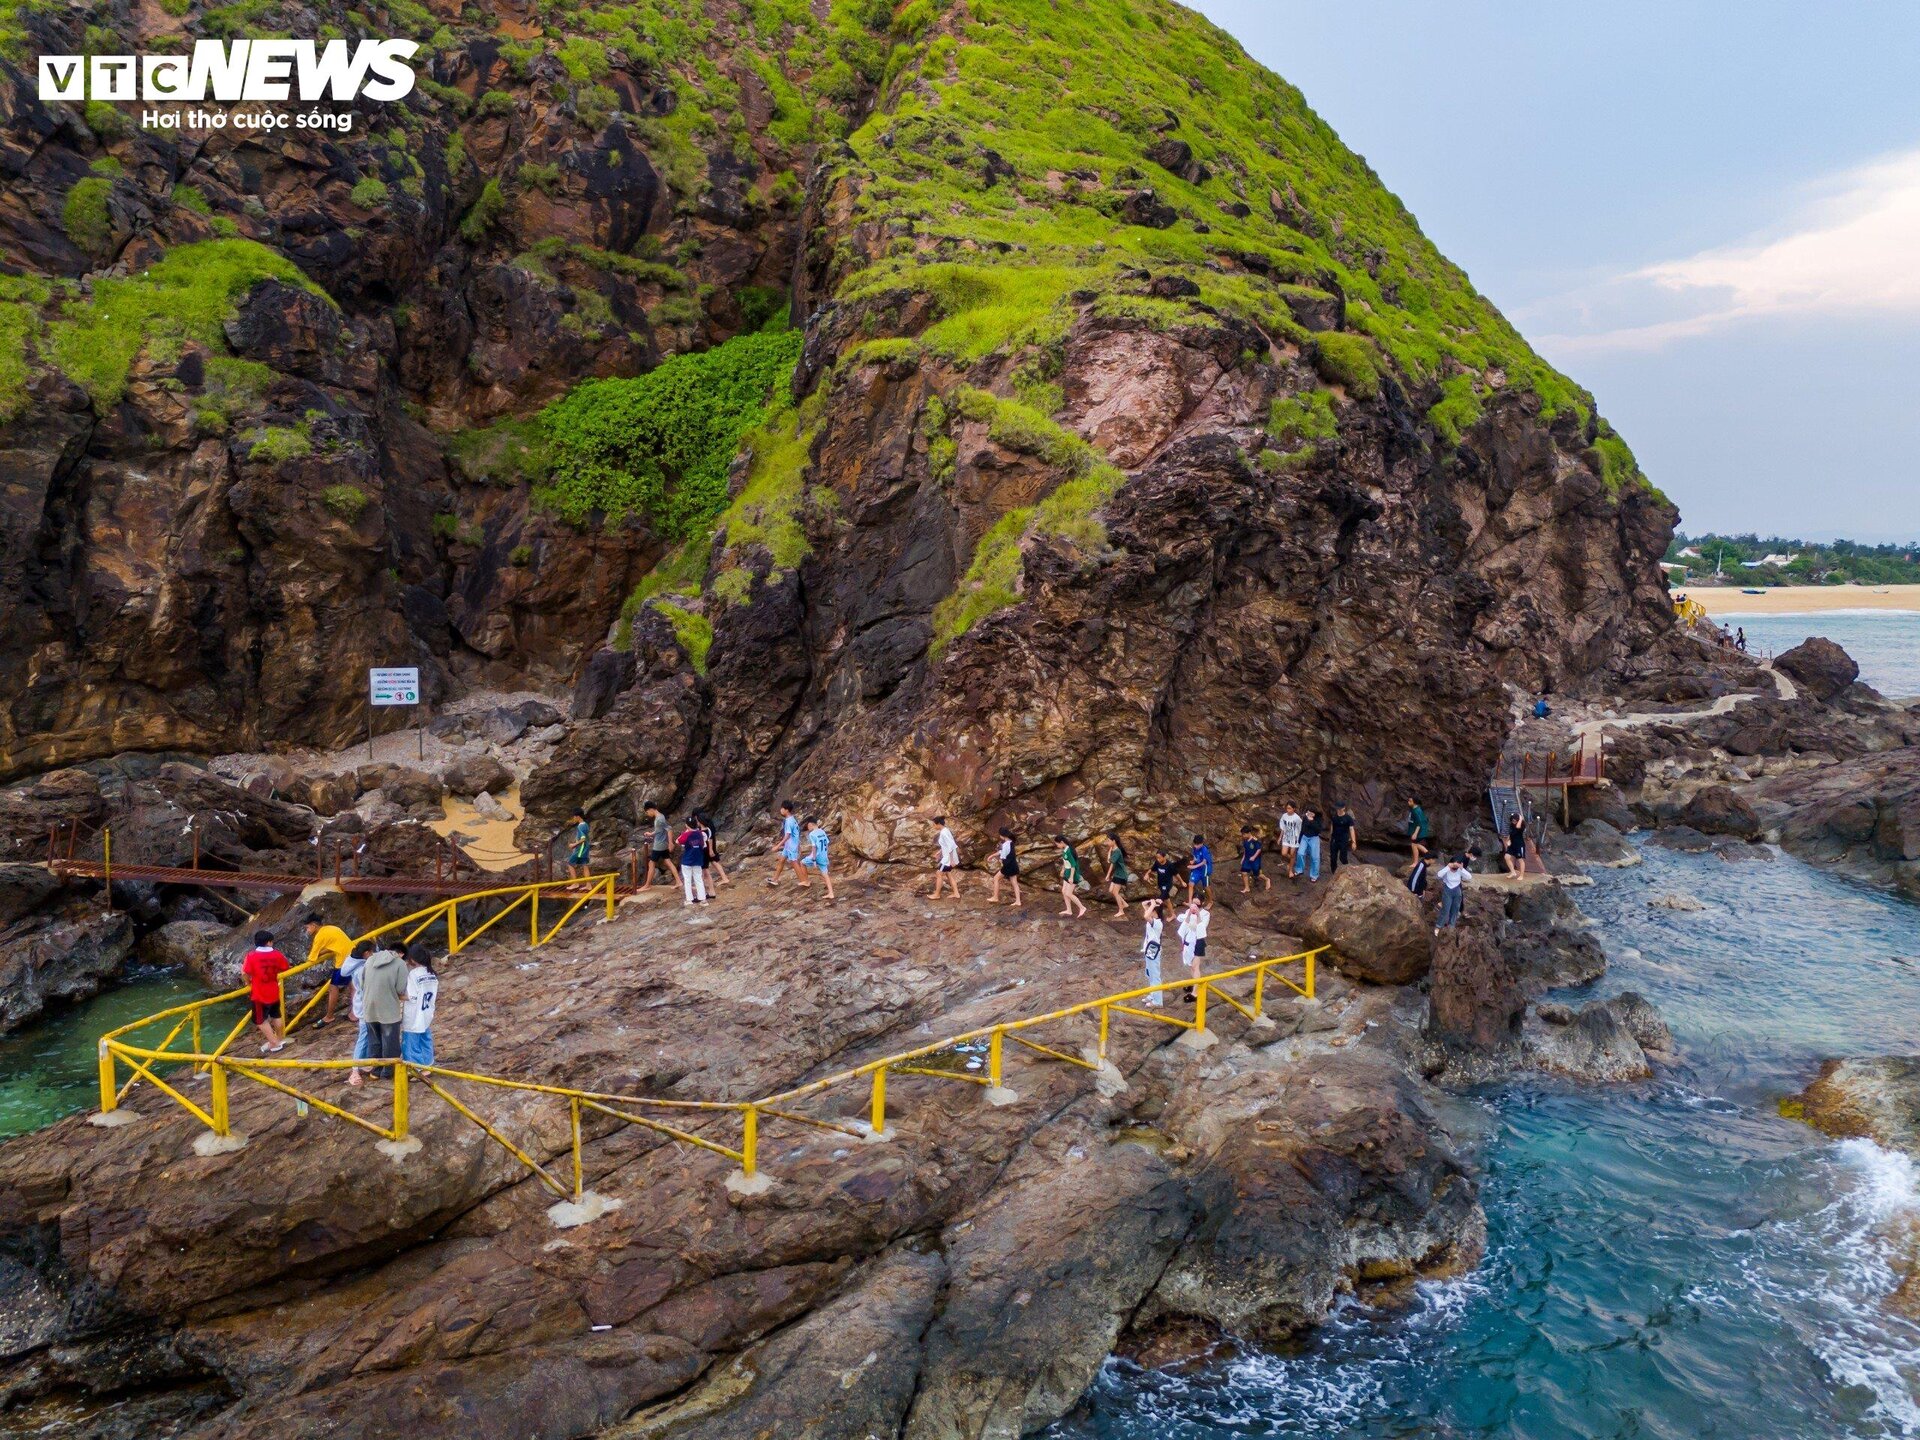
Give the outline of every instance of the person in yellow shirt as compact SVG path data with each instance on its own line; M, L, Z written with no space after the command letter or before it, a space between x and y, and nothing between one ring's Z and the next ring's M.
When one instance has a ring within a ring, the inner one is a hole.
M315 1029L323 1027L332 1020L339 995L350 983L342 975L341 966L351 951L351 941L340 927L324 923L318 912L309 911L304 918L303 927L309 940L308 960L328 967L327 991L323 1015L315 1024Z

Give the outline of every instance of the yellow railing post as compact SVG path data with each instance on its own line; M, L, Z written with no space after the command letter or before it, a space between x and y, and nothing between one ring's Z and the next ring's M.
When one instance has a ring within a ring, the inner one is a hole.
M1263 999L1264 983L1267 973L1267 968L1263 965L1256 973L1252 1007L1255 1018L1259 1018L1263 1013Z
M536 886L530 890L530 944L536 948L540 942L539 919L539 909L540 889Z
M1195 985L1195 1007L1193 1027L1196 1032L1206 1030L1206 1018L1208 987L1206 983L1202 982Z
M753 1178L757 1169L757 1144L758 1112L756 1107L749 1105L743 1110L742 1175L749 1180Z
M1003 1031L997 1028L991 1032L989 1047L989 1064L988 1077L990 1087L997 1089L1002 1088Z
M886 1068L882 1066L873 1072L870 1112L870 1122L872 1133L878 1135L885 1131L886 1082Z
M1305 979L1305 996L1310 1000L1315 998L1315 952L1309 951L1306 955L1304 963Z
M397 1142L408 1138L409 1116L409 1067L403 1063L396 1063L393 1067L393 1133L391 1138Z
M118 1093L114 1058L110 1042L103 1039L99 1042L98 1055L100 1093L100 1110L103 1114L113 1112L117 1107Z
M615 898L615 878L613 874L609 874L604 881L606 904L606 918L611 921L615 916L616 903Z
M215 1134L224 1138L229 1134L228 1091L226 1069L223 1063L217 1059L211 1063L211 1105Z
M581 1109L578 1097L573 1097L569 1100L574 1200L578 1203L583 1193L581 1126Z
M1110 1008L1104 1005L1099 1008L1098 1057L1102 1062L1106 1059L1110 1027Z
M192 1049L196 1055L202 1053L202 1011L197 1007L191 1014Z
M445 912L449 951L450 956L458 953L460 946L457 929L457 912L458 900L456 898L448 901Z

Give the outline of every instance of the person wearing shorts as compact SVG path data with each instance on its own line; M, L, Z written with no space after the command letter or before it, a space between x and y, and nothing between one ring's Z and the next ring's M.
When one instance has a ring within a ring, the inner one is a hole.
M572 814L572 837L567 858L569 878L586 878L590 868L590 826L583 811L575 810Z
M1242 893L1250 893L1255 882L1264 879L1265 887L1271 889L1270 877L1263 877L1264 844L1251 827L1245 827L1242 832L1239 869L1243 880Z
M777 884L782 874L790 867L803 888L810 884L800 860L801 842L801 828L794 804L789 800L779 805L782 831L780 848L773 873L767 882L769 886Z
M1107 839L1106 870L1106 881L1108 890L1116 906L1115 920L1125 920L1127 913L1125 890L1131 879L1124 848L1117 835L1109 835Z
M1015 832L1011 828L1003 827L998 831L1001 842L997 850L991 899L992 903L999 903L1002 880L1011 881L1012 897L1010 903L1017 907L1023 906L1019 880L1020 872L1017 853Z
M1061 915L1067 917L1084 917L1087 913L1084 903L1080 901L1076 892L1082 880L1081 864L1075 848L1064 834L1058 834L1055 838L1061 849L1059 868L1061 895L1065 903Z
M1213 857L1204 835L1194 834L1191 853L1188 865L1188 897L1190 901L1197 895L1203 894L1210 899L1210 887Z
M1204 967L1207 944L1207 934L1210 923L1210 910L1202 905L1198 893L1191 895L1179 920L1177 931L1182 942L1182 959L1190 977L1197 979ZM1195 990L1190 986L1184 991L1184 998L1191 1003L1195 998Z
M960 854L957 842L948 824L945 814L934 817L935 824L939 827L936 839L938 868L932 893L929 898L939 899L943 885L950 887L952 898L959 898L958 879L960 860Z
M253 947L244 957L241 969L248 982L252 1021L262 1038L261 1053L272 1054L284 1049L287 1043L281 1028L284 1024L281 978L291 967L285 955L275 947L270 931L260 930L253 935Z
M1279 853L1283 874L1292 875L1300 841L1302 826L1302 818L1290 801L1284 806L1278 822L1278 837Z
M802 863L806 867L817 871L826 889L826 898L832 902L835 898L830 876L827 833L816 817L808 816L805 822L807 829L808 853Z
M643 811L650 824L650 833L647 872L641 888L651 888L656 870L666 877L669 885L681 883L672 859L668 819L656 804L648 804Z
M1160 912L1163 916L1171 911L1171 891L1181 872L1180 866L1173 861L1166 849L1162 848L1156 850L1150 872L1156 886Z
M350 939L339 927L326 924L317 912L308 911L303 920L303 927L309 940L308 959L311 964L328 966L327 986L323 1015L315 1022L314 1029L322 1028L332 1020L339 995L348 985L341 968L352 947Z

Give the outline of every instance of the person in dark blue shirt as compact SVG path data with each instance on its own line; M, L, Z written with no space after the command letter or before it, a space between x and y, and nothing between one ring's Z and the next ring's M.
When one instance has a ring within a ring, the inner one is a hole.
M1195 833L1188 868L1188 900L1192 899L1197 891L1203 891L1209 905L1211 898L1210 889L1213 858L1204 836Z
M1271 878L1263 876L1264 845L1252 827L1243 827L1240 849L1240 863L1239 867L1243 882L1242 893L1250 893L1255 880L1263 880L1266 889L1271 889Z

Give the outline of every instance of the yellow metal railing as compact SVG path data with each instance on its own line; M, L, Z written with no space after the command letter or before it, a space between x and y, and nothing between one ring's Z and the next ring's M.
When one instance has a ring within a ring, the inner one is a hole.
M1708 619L1708 611L1702 603L1692 598L1677 598L1674 602L1675 615L1681 623L1689 625L1703 622Z
M392 1140L406 1139L408 1099L405 1068L393 1062L394 1086L393 1124L387 1130L278 1078L276 1072L368 1068L373 1062L236 1058L230 1052L251 1021L244 1012L211 1050L204 1049L205 1020L215 1008L249 996L245 987L155 1013L106 1033L98 1042L100 1110L103 1115L116 1110L136 1084L145 1079L224 1138L229 1135L227 1095L230 1076L236 1074ZM398 934L401 941L412 942L444 923L448 955L456 955L509 915L526 907L531 946L544 945L587 904L603 900L607 919L614 915L617 876L609 874L581 879L522 884L472 892L444 900L356 936L353 945ZM211 1076L209 1106L203 1108L158 1074L155 1066L184 1064ZM321 963L311 959L289 969L281 976L279 1006L287 1034L299 1026L326 992L323 984L290 1018L286 1011L285 980ZM508 902L479 924L462 932L458 915L461 906L501 900ZM138 1046L124 1037L172 1019L174 1023L157 1046ZM542 895L566 907L543 929L541 914ZM184 1031L189 1035L189 1050L172 1048ZM129 1071L124 1084L118 1079L121 1064Z
M535 1083L441 1067L391 1062L394 1078L392 1122L388 1129L278 1080L279 1072L367 1067L376 1062L246 1059L199 1051L199 1009L245 992L166 1011L113 1032L101 1040L102 1109L111 1110L126 1090L114 1091L112 1065L123 1060L134 1072L127 1085L145 1077L223 1138L228 1135L227 1072L288 1094L390 1141L405 1140L408 1132L408 1072L517 1160L557 1197L578 1201L583 1197L582 1118L589 1113L650 1130L676 1143L698 1147L739 1162L739 1181L757 1182L761 1119L789 1122L864 1139L886 1135L888 1075L924 1077L979 1085L993 1104L1016 1098L1004 1086L1008 1042L1036 1057L1098 1071L1106 1064L1114 1016L1153 1021L1194 1034L1206 1034L1209 1004L1222 1004L1256 1022L1264 1016L1270 980L1309 1000L1316 998L1316 963L1325 946L1217 972L1131 989L1033 1016L984 1026L883 1057L788 1090L748 1101L712 1101L636 1096ZM455 1082L565 1101L568 1108L570 1184L446 1088ZM863 1082L868 1086L865 1129L801 1113L794 1107L824 1092ZM193 1063L213 1072L211 1113L153 1074L154 1061ZM1029 1030L1082 1016L1097 1020L1097 1041L1077 1055L1028 1037ZM408 938L447 912L453 949L453 907L464 901L528 890L566 888L568 881L467 895L369 933L373 937L427 917ZM159 1049L139 1049L119 1040L121 1034L183 1014ZM1163 1013L1160 1005L1135 1003L1189 988L1194 992L1192 1018ZM733 1119L740 1127L737 1147L686 1128L712 1119ZM984 1073L926 1062L985 1046ZM595 880L553 928L597 895L605 894L611 914L613 876ZM194 1051L174 1052L167 1048L190 1018L194 1028ZM1245 995L1233 995L1224 984L1251 980ZM465 944L503 916L497 915L458 942ZM536 918L530 932L535 944L544 943ZM1301 966L1298 981L1280 969Z

